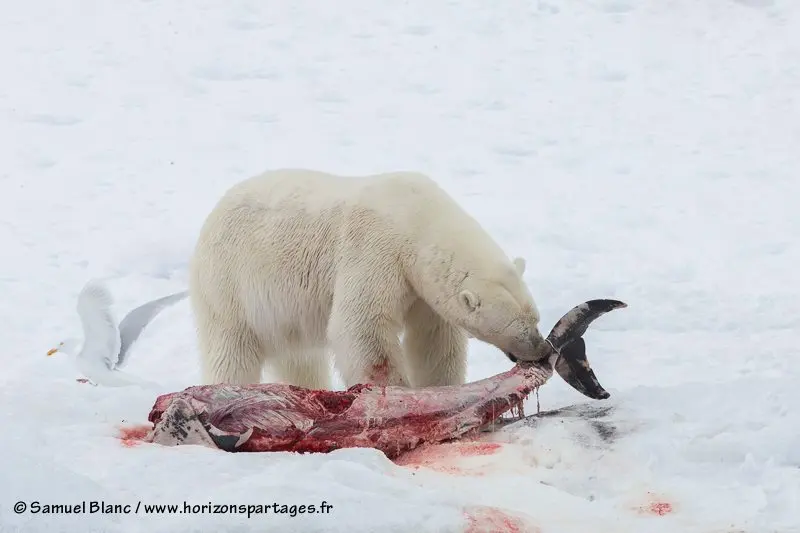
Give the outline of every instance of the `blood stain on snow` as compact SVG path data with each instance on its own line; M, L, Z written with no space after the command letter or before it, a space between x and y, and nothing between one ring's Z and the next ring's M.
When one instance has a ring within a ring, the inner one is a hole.
M129 448L139 445L145 438L151 429L152 429L150 425L146 425L139 425L119 428L119 432L118 437L121 441L122 445Z
M673 512L673 506L672 504L657 497L652 492L648 491L648 499L651 501L647 504L638 506L637 510L643 514L650 514L660 516L664 516Z
M460 443L457 450L460 455L465 456L478 456L491 455L497 453L502 448L502 444L491 442L473 442L471 443Z
M467 528L464 533L484 533L488 532L497 533L541 533L541 529L528 523L497 508L491 507L477 506L467 509L464 513L467 520Z
M422 446L397 458L394 463L414 469L426 468L435 471L457 475L484 475L479 471L471 470L466 467L455 464L462 458L494 455L502 449L502 443L457 441L450 443Z
M667 514L672 512L672 505L667 502L654 502L649 505L649 510L652 514L656 514L660 516Z

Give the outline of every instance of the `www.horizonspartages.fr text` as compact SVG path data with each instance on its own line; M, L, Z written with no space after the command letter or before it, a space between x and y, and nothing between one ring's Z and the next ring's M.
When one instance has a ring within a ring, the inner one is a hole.
M255 515L277 515L295 517L299 515L318 514L330 514L333 510L333 505L325 501L312 504L284 504L275 502L260 504L218 504L210 502L199 504L192 504L185 501L178 504L165 504L136 502L132 504L124 504L101 501L81 501L69 503L60 503L33 501L17 501L13 507L15 514L50 515L117 515L140 514L221 514L242 515L249 518Z

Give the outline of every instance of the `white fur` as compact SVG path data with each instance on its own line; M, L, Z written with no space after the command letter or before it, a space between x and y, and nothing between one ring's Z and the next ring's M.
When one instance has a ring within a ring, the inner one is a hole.
M308 388L330 388L327 351L333 352L335 364L347 385L367 382L414 386L461 384L465 379L468 335L492 344L523 359L533 359L543 347L537 307L522 278L526 262L520 258L511 261L480 225L428 177L408 171L361 177L343 177L315 171L286 169L261 174L239 183L226 192L203 224L190 267L190 299L197 327L204 383L252 384L260 381L263 364L267 364L287 382ZM379 375L383 364L388 374Z

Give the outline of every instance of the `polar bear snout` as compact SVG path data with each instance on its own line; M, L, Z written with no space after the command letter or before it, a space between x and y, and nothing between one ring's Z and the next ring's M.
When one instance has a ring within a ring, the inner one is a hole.
M529 362L541 361L551 356L552 348L541 335L537 331L527 337L524 341L519 343L510 350L504 352L509 359L515 363L520 361Z

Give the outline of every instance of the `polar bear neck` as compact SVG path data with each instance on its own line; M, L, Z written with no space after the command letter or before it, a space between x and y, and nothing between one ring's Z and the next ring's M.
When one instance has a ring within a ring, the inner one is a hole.
M467 278L479 272L485 272L495 266L491 258L481 258L473 257L469 251L457 252L458 246L446 248L436 244L420 246L415 254L411 254L412 260L407 272L408 279L415 291L429 306L446 319L455 322L461 315L457 302L457 296L462 289Z

